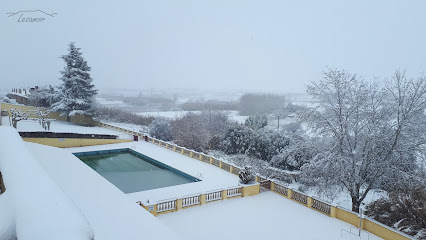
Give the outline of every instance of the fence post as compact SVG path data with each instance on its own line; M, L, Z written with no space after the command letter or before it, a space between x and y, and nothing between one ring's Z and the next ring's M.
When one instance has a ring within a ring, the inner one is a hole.
M210 161L210 164L213 164L213 158L211 157L209 157Z
M334 206L330 206L330 217L335 218L336 218L336 207Z
M270 190L274 192L275 187L275 183L272 181L270 181Z
M176 151L176 145L173 145L173 151L177 152Z
M222 169L223 162L221 161L219 161L219 168Z
M290 200L291 199L292 193L292 191L289 187L287 190L287 196Z
M181 154L184 155L184 148L181 149Z
M199 154L199 160L202 161L203 157L203 155L201 154Z
M168 143L165 144L166 149L168 149Z
M308 208L312 208L312 204L313 202L312 197L308 196L307 199L307 206Z
M260 176L256 175L255 182L259 182L259 177Z
M226 200L227 198L227 190L222 190L222 200Z
M193 155L193 151L190 151L190 156L192 159Z
M177 199L176 202L176 210L181 210L182 208L182 199Z
M201 194L200 197L200 205L202 205L206 203L206 194Z

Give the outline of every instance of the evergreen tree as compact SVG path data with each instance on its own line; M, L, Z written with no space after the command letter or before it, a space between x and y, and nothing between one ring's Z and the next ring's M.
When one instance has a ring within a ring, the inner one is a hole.
M60 95L58 101L52 105L52 111L60 111L62 116L67 116L67 121L70 121L70 117L77 114L86 115L90 115L90 109L93 101L93 97L97 94L97 91L92 83L92 79L89 73L91 69L83 58L79 47L78 49L73 42L69 44L69 53L60 57L66 62L66 66L62 72L61 70L62 77L60 78L63 82L60 87Z

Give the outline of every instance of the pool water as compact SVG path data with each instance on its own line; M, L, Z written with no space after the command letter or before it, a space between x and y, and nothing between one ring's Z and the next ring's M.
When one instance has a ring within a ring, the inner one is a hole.
M165 187L189 183L199 181L199 180L191 176L173 168L130 149L119 149L117 150L113 150L79 153L74 153L78 158L118 188L125 193L130 193Z

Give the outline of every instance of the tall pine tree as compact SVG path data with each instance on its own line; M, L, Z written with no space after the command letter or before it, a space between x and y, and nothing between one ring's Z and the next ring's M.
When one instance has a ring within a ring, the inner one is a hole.
M52 111L60 111L62 116L67 116L67 121L70 121L70 117L77 114L86 115L90 115L90 110L94 97L97 93L97 91L92 83L92 79L89 73L91 69L83 58L79 47L78 49L73 42L69 44L69 53L60 57L66 62L66 66L62 72L61 70L62 77L60 78L63 82L60 87L61 91L60 92L59 101L52 105Z

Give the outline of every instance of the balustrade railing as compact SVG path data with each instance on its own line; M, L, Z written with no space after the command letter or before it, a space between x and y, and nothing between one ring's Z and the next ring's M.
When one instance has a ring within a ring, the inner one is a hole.
M312 199L312 205L311 207L315 209L328 215L330 215L331 209L331 205L328 204L313 198Z
M182 207L186 207L200 204L200 196L202 195L198 195L194 196L190 196L182 198Z
M157 212L163 212L176 209L176 199L168 201L165 202L162 202L157 204Z
M213 158L212 160L212 164L218 167L220 166L220 161L217 159Z
M307 198L309 198L305 195L301 193L297 192L293 190L292 191L291 199L292 199L299 202L305 204L306 206L307 202Z
M274 185L274 191L275 191L286 196L288 196L288 188L283 186L276 183Z
M227 197L233 197L242 195L242 187L238 187L236 188L232 188L227 190Z
M204 194L206 195L206 202L208 202L222 199L222 190L217 191Z

